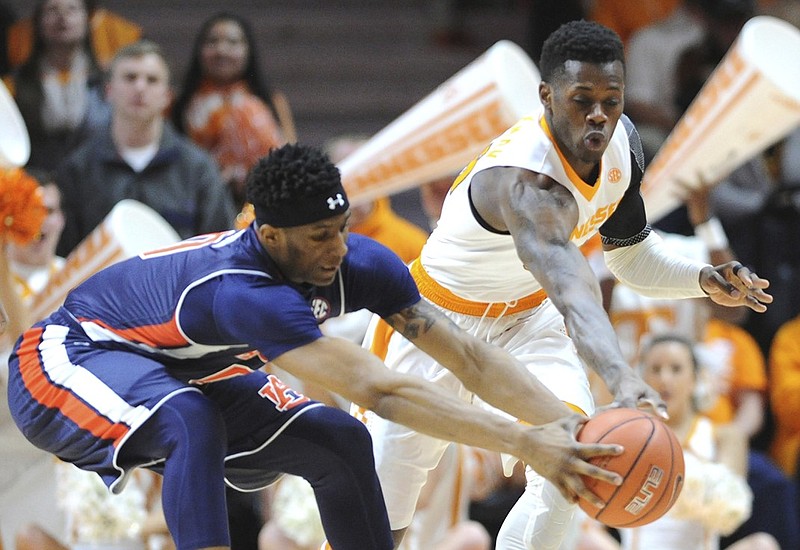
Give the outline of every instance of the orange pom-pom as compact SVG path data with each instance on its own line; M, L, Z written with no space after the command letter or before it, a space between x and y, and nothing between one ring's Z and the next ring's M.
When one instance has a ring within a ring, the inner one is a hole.
M0 240L11 240L18 244L23 245L28 243L38 236L47 214L39 184L35 179L22 169L16 169L4 170L0 169Z

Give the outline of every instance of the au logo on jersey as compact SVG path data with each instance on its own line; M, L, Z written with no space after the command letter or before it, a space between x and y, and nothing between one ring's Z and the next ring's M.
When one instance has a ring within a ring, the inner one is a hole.
M320 322L324 321L328 317L330 313L331 307L329 302L324 298L320 297L316 297L312 299L311 304L312 311L316 319Z

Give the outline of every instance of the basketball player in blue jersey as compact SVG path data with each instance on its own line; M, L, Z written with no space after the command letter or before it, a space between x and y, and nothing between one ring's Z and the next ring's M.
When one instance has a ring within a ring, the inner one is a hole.
M594 22L572 21L557 29L544 43L539 68L542 78L538 91L541 108L524 117L492 142L459 174L444 201L441 217L411 270L422 295L461 328L510 352L562 401L590 416L595 407L585 369L594 369L620 406L637 407L650 400L651 391L624 360L611 324L601 304L599 284L578 247L600 232L608 266L620 281L646 296L672 298L707 297L724 306L747 306L760 313L773 298L764 291L770 284L736 262L713 266L691 261L668 250L648 225L639 186L644 169L641 142L630 120L624 116L624 48L617 34ZM398 542L411 519L421 486L444 452L447 443L413 432L408 427L365 413L392 528ZM528 463L526 490L506 519L497 539L498 550L537 550L558 548L577 508L543 478L548 476ZM391 369L424 377L452 394L471 400L476 398L448 368L378 322L373 322L371 347L382 350L385 364ZM506 457L509 471L516 457Z
M262 367L269 361L302 379L318 384L386 417L433 436L525 457L572 501L580 495L601 505L582 483L581 474L619 484L620 477L587 463L589 457L621 453L619 446L578 444L573 436L582 421L503 351L465 334L421 298L406 266L388 249L365 237L348 234L349 205L336 167L317 149L288 144L273 151L253 168L247 188L257 219L248 229L199 236L116 264L91 277L69 294L63 307L22 335L10 360L9 401L14 420L30 442L69 462L100 475L113 493L121 492L133 468L146 467L163 473L163 506L169 530L180 550L229 548L224 484L245 491L263 488L283 472L305 477L313 486L328 539L334 550L388 550L393 544L383 498L375 470L370 437L363 424L344 412L309 400ZM561 419L535 428L524 426L455 399L419 378L387 370L375 355L345 340L322 336L318 325L328 318L366 307L458 375L485 399L534 424Z

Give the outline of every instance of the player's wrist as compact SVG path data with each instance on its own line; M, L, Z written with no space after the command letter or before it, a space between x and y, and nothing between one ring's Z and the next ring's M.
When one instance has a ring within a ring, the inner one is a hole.
M635 376L634 372L624 360L619 360L607 364L603 369L598 372L612 395L616 396L624 384L625 379L630 377Z
M706 287L708 286L707 283L711 276L714 271L714 267L710 265L707 265L701 269L699 275L699 285L700 289L704 292L706 296L710 296L710 289Z

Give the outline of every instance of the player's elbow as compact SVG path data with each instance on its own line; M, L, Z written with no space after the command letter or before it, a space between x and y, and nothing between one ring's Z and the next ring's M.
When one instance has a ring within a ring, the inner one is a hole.
M398 383L395 379L396 375L387 369L382 369L385 371L375 375L368 374L352 382L350 386L350 399L358 405L374 412L380 416L388 418L385 413L389 410L388 404L394 396L398 395Z
M431 387L425 381L413 376L395 373L385 369L381 376L375 377L364 383L362 390L363 403L358 403L381 417L391 421L403 424L403 420L408 418L409 412L421 403L431 403L435 396Z

